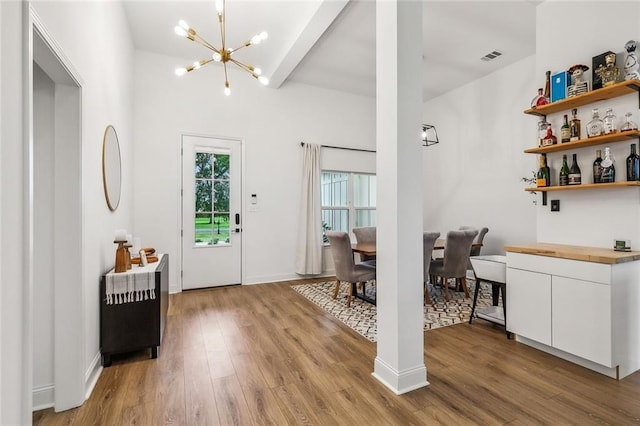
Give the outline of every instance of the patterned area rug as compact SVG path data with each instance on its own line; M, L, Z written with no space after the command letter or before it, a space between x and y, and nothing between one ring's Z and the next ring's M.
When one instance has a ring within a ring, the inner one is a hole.
M351 307L346 307L346 284L343 283L337 299L333 299L333 291L335 287L335 281L296 285L291 286L294 290L369 340L375 343L377 334L376 321L376 306L355 297L352 298ZM462 292L449 291L450 301L446 302L444 298L444 290L440 287L434 288L429 284L429 292L433 305L424 305L424 329L429 330L461 323L468 322L471 312L475 282L468 279L467 283L471 296L467 300ZM484 283L481 286L477 304L480 307L491 306L491 286ZM375 296L375 285L367 284L367 295Z

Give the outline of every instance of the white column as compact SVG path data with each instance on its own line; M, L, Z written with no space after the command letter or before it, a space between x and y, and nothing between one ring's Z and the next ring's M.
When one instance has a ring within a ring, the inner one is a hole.
M2 254L0 261L0 316L1 320L0 341L1 362L0 367L0 424L31 424L31 358L29 332L30 323L28 295L29 291L25 278L24 260L26 255L25 232L26 221L25 192L29 190L25 183L26 164L25 157L23 85L25 76L23 47L25 32L23 7L27 2L10 2L0 1L1 18L0 25L0 75L0 109L2 117L0 132L0 167L2 183L0 221L0 242Z
M422 2L407 0L383 0L376 3L377 149L377 351L373 376L397 394L401 394L428 385L423 353L423 322L422 235L423 229L421 168L422 64Z

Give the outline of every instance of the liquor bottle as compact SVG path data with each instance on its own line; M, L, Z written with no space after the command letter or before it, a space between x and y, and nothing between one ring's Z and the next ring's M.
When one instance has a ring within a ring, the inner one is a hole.
M545 97L542 88L538 88L538 94L534 97L531 103L531 107L534 108L538 106L540 106L548 104L549 102L548 98Z
M550 171L546 161L546 155L541 153L539 165L539 169L537 173L537 177L536 182L537 187L543 187L550 186Z
M563 124L561 127L561 141L562 143L569 142L571 138L571 134L570 127L568 123L568 116L565 114L563 117Z
M601 164L603 160L602 161L602 157L601 150L596 150L596 158L593 163L593 183L601 183L602 181L602 173L603 169Z
M556 136L552 134L552 129L550 125L547 129L547 133L545 137L542 141L542 146L548 146L557 144L557 140Z
M630 146L630 155L626 158L627 174L627 181L640 181L640 156L636 152L636 144L632 143Z
M621 128L621 131L625 131L638 130L638 125L631 120L632 114L633 113L629 112L625 114L625 122Z
M592 113L592 120L586 125L587 134L588 138L600 136L604 134L604 126L603 122L599 117L599 113L598 108L593 108Z
M577 160L577 154L573 153L573 158L572 165L569 171L568 180L568 184L571 185L577 185L581 184L581 171L578 165Z
M616 121L616 117L613 113L613 112L612 108L608 108L605 116L603 119L603 130L604 134L609 134L616 133L617 131Z
M545 138L547 133L547 129L551 127L551 124L547 122L545 116L541 116L539 124L538 122L538 132L537 143L540 148L541 148L543 139Z
M559 175L559 185L561 186L565 186L569 184L569 167L568 167L566 154L564 154L563 157L562 167L561 167Z
M601 163L602 169L603 167L601 178L601 183L611 183L615 182L615 167L613 159L611 155L609 147L605 147L605 157Z
M546 71L545 76L545 87L543 95L548 103L550 102L550 79L551 71Z
M577 109L575 108L573 109L572 110L572 119L570 122L570 140L571 142L580 140L581 136L581 123L580 119L577 118Z

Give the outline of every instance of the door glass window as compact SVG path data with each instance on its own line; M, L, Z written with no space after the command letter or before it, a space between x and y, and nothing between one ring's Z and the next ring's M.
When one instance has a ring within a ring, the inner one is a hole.
M194 168L195 174L195 216L194 220L195 232L195 238L194 245L199 246L226 245L230 244L229 233L229 225L230 215L229 211L230 183L229 163L230 155L225 153L196 152Z

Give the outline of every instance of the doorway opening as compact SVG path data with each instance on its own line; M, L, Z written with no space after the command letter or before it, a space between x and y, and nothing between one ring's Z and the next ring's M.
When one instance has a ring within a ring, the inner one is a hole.
M31 255L28 259L31 295L29 299L32 325L31 346L32 409L37 410L50 407L60 411L79 406L84 402L85 383L83 347L85 305L82 286L83 238L81 121L82 99L80 79L56 48L50 37L32 15L31 37L32 57L30 74L31 104L28 180L26 190L30 194L28 202L29 223L27 237Z

